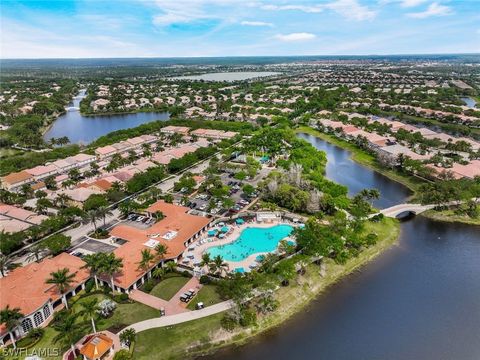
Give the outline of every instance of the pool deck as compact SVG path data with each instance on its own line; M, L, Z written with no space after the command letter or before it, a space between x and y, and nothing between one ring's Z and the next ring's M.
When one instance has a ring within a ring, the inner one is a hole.
M195 244L195 250L188 252L195 256L195 261L201 261L202 255L209 248L231 243L237 239L238 239L242 231L250 227L261 228L268 228L280 225L285 225L296 226L286 221L276 221L269 223L262 223L252 222L241 225L231 224L226 224L233 229L223 240L216 237L206 238L208 239L212 239L213 241L198 245L198 240ZM237 268L243 268L247 272L251 270L249 265L256 263L256 258L260 255L265 255L270 252L259 252L253 254L242 260L238 261L225 261L229 267L229 271L233 271ZM207 272L206 266L203 270Z

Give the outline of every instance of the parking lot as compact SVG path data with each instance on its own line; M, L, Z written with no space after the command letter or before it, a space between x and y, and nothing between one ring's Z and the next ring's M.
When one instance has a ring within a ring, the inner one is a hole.
M153 225L156 221L156 219L151 217L146 216L141 214L132 213L127 216L127 217L123 222L124 224L141 229L146 229Z
M93 239L89 239L84 242L73 248L73 249L70 253L75 256L82 258L86 255L100 252L105 253L109 253L114 251L117 247L113 244L109 244L105 241L102 241Z

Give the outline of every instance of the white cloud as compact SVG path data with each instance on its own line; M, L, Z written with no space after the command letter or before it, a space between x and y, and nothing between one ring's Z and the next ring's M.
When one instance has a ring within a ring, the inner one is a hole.
M178 23L188 23L211 19L221 19L225 17L225 14L219 14L217 11L219 7L225 7L229 5L235 5L235 0L155 0L154 4L161 10L161 14L154 16L153 21L155 25L165 26ZM209 6L208 10L204 9Z
M359 0L336 0L320 5L295 5L291 4L283 5L261 5L260 8L264 10L275 11L293 11L291 10L301 11L307 13L319 13L325 10L331 10L350 20L355 20L360 21L373 19L376 15L375 11L372 10L366 6L360 4ZM405 0L408 1L416 1L414 0Z
M275 38L281 41L290 42L305 41L314 39L316 36L315 34L303 32L299 32L301 33L280 34L276 34Z
M268 22L256 21L242 21L240 24L244 26L264 27L273 27L273 24Z
M434 16L444 16L453 14L453 12L451 8L447 6L439 4L440 3L434 2L430 4L426 10L422 12L408 13L407 16L414 18L422 19Z
M302 5L272 5L268 4L266 5L262 5L260 9L267 10L279 11L286 10L295 10L304 12L309 13L319 13L323 11L323 7L320 5L314 5L310 6Z
M400 3L401 6L406 8L410 7L414 7L419 5L427 1L428 0L401 0Z
M360 21L373 19L376 15L376 12L370 9L366 6L362 5L356 0L338 0L324 5L329 9L338 13L347 19Z

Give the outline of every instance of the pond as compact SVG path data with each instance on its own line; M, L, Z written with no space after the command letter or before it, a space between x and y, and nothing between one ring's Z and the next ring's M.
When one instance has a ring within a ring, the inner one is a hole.
M82 115L79 110L79 105L81 101L86 95L83 89L72 101L67 107L67 112L56 119L44 136L45 140L67 136L71 143L88 144L99 137L114 131L138 126L145 123L160 120L168 120L170 115L166 112L144 112L124 114L86 116Z
M267 77L281 74L278 72L219 72L217 73L209 73L197 75L183 76L175 77L172 79L183 80L193 80L216 81L224 81L228 82L246 80L256 78Z

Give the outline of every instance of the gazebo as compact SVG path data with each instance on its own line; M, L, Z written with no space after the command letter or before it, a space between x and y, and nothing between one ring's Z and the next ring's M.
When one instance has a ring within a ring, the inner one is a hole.
M91 337L80 349L80 354L82 354L84 360L95 360L106 359L113 355L113 340L105 334L100 333Z

